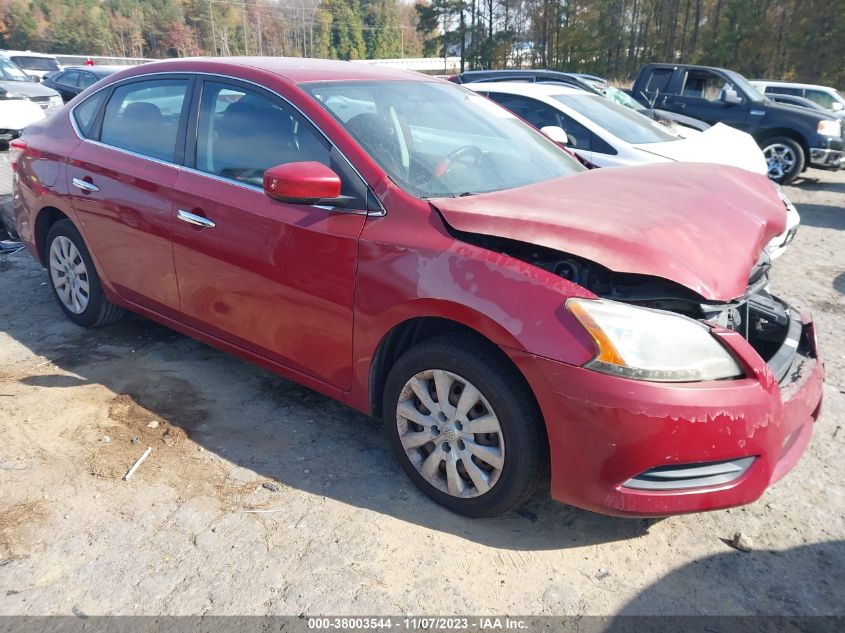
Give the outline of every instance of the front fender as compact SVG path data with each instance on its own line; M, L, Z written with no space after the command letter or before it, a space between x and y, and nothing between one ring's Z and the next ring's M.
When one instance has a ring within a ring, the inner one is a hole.
M356 299L353 370L354 382L349 404L365 411L369 408L369 379L372 362L382 340L398 324L417 317L436 317L457 322L477 332L496 345L524 351L573 365L582 365L595 356L596 348L590 336L563 306L568 297L595 297L589 291L556 275L507 255L458 241L444 231L431 233L429 224L424 245L400 245L383 241L368 241L366 227L359 245L359 262Z

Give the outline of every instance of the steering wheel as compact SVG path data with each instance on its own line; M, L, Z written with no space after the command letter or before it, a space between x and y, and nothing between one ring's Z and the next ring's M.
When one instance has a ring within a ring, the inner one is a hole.
M465 145L454 150L448 153L435 169L435 176L440 177L449 171L454 163L462 162L466 163L468 159L472 158L472 164L476 166L479 164L483 156L482 150L478 147L474 145Z

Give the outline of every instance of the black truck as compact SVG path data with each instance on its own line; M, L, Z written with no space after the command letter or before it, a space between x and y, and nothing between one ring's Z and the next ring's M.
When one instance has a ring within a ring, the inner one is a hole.
M769 167L769 177L778 183L789 184L809 166L835 171L842 165L845 140L840 122L833 116L799 107L776 103L765 96L740 74L726 69L702 66L654 63L646 65L640 71L631 90L634 98L647 107L658 108L685 115L713 124L720 122L750 133L763 151Z

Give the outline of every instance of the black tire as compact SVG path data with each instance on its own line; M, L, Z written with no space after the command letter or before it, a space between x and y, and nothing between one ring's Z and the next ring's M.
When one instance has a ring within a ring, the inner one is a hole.
M804 170L806 162L806 156L804 151L799 142L789 137L776 136L765 139L759 144L765 155L771 150L779 146L787 148L791 152L795 159L792 165L789 169L783 170L783 175L773 174L773 168L770 164L769 178L775 182L782 185L790 185ZM767 163L770 155L766 155Z
M533 494L545 469L547 458L545 431L539 411L522 376L502 357L499 351L484 341L461 335L449 334L427 340L403 354L390 370L383 394L383 417L385 433L393 451L402 468L419 489L436 502L455 513L474 518L497 516L518 507ZM472 383L490 405L498 419L504 440L504 464L496 482L483 494L467 498L453 496L437 488L418 472L402 445L397 420L397 408L403 389L410 379L421 372L438 369L453 373Z
M12 195L0 197L0 239L10 239L13 241L21 242L20 237L17 232L11 207L12 199Z
M102 288L99 276L81 234L70 220L57 221L50 229L45 244L45 260L47 265L48 283L61 309L69 319L78 325L85 327L100 327L114 323L124 316L125 312L122 308L108 301ZM62 301L50 275L50 254L53 243L59 236L70 240L78 252L85 265L89 287L89 295L87 307L80 313L75 313L68 309Z

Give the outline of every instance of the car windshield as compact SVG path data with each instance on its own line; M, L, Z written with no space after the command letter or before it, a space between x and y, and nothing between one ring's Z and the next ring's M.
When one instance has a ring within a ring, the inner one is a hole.
M14 56L10 58L20 67L28 70L41 71L52 71L59 70L60 68L56 60L48 57L26 56Z
M7 81L13 81L24 82L31 81L30 77L16 65L7 59L0 58L0 79Z
M641 144L656 143L677 140L677 136L660 124L638 113L633 110L601 96L585 94L568 94L564 95L554 95L554 99L564 104L606 130L621 140L631 144Z
M642 106L628 94L621 90L611 85L607 85L604 90L604 95L613 101L630 109L639 110Z
M451 84L422 81L376 81L372 82L334 82L307 84L303 87L338 121L395 183L411 194L421 198L452 197L513 188L572 174L583 170L580 164L557 146L506 110L481 96Z

